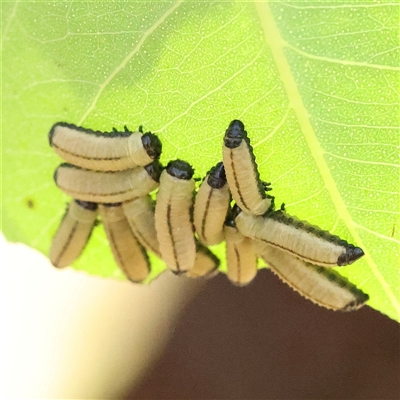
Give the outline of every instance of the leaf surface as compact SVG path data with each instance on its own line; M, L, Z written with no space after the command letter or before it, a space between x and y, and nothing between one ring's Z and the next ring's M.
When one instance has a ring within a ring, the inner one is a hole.
M339 271L370 295L369 305L399 321L400 310L399 287L399 76L398 4L367 1L283 3L246 2L161 2L95 3L94 2L26 2L2 3L3 55L2 228L8 240L24 242L46 254L68 199L54 185L52 175L60 160L48 145L47 134L54 122L65 121L104 131L127 126L135 130L139 125L160 135L163 143L162 163L177 157L188 161L195 167L197 177L202 177L220 159L223 133L232 119L243 119L251 139L262 178L272 183L277 203L285 202L288 212L330 231L363 248L366 254L362 260ZM102 227L97 226L86 250L73 267L104 277L124 278L112 259ZM164 264L153 258L152 279L165 269ZM224 247L213 249L224 261Z

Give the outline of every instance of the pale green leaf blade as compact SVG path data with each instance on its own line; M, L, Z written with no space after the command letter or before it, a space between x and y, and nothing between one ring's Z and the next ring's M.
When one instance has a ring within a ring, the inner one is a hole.
M221 158L222 135L231 119L241 118L248 128L263 179L272 182L277 202L285 202L289 212L331 231L362 247L366 253L364 259L339 271L371 295L370 305L399 321L399 284L398 73L398 30L395 5L358 2L351 6L344 3L257 3L140 2L118 3L28 3L3 3L3 219L2 228L9 239L24 242L46 253L68 199L53 184L52 173L61 160L48 147L47 133L53 123L62 120L101 130L142 125L160 135L163 142L163 162L179 157L192 163L199 178ZM112 259L101 225L95 231L87 248L74 267L102 276L123 277ZM153 277L163 270L164 264L154 260ZM223 246L216 250L223 260Z

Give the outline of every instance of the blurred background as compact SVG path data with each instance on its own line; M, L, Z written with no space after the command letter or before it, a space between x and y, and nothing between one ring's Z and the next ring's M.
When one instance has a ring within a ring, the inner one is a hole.
M20 244L9 244L1 236L1 307L3 326L1 330L1 393L3 398L69 398L80 399L99 398L122 399L400 399L400 332L398 324L368 307L352 313L333 312L321 308L302 298L265 269L261 271L247 288L235 288L222 274L209 281L194 281L165 272L148 287L93 277L67 269L59 271L54 269L43 255Z

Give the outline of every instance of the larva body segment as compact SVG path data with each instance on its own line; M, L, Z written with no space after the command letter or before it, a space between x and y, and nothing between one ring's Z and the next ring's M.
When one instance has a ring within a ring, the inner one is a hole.
M66 161L77 166L88 169L100 171L117 171L147 165L160 156L162 147L159 138L150 132L143 134L140 132L129 132L126 127L124 132L113 131L105 133L84 128L62 122L54 124L49 133L49 142L56 153Z
M295 217L290 216L282 211L276 211L263 216L252 216L248 214L241 213L237 216L235 221L239 229L245 236L271 245L307 262L328 267L341 266L350 264L358 259L364 254L361 248L352 245L338 237L309 224L308 222L299 220Z
M128 279L134 282L140 282L147 278L150 271L150 265L147 253L138 241L133 233L120 203L108 204L99 205L99 210L107 237L115 260L117 264L122 270Z
M195 183L192 177L194 172L191 166L186 162L179 160L175 160L170 162L161 175L155 210L155 223L160 252L163 260L172 271L178 274L186 272L194 266L196 254L196 249L192 219L193 195L195 187Z
M207 278L211 278L218 274L218 268L220 264L220 260L205 246L200 243L201 242L196 242L196 255L195 262L193 268L189 270L186 274L187 277L194 278L202 277Z
M66 212L52 241L50 252L50 260L55 267L62 268L72 264L79 256L87 243L90 236L98 214L97 204L72 200L67 207Z
M129 201L122 204L123 209L131 228L135 236L144 247L160 257L159 245L155 227L155 214L154 210L155 204L149 195L144 197L140 197Z
M224 233L226 244L227 275L230 281L237 286L244 286L251 282L255 277L258 271L257 268L257 257L253 248L252 241L240 232L235 225L234 220L229 217L228 218L224 227Z
M254 245L257 253L270 267L273 272L281 279L304 297L321 306L334 310L349 311L356 310L364 305L370 297L345 278L338 274L335 270L309 264L291 255L284 251L266 244L258 242Z
M80 200L99 203L116 203L126 201L138 197L145 196L159 186L159 178L162 168L160 163L157 160L146 166L122 171L110 172L93 171L84 169L65 163L60 165L53 176L56 184L63 192L72 197Z
M230 202L230 191L226 181L225 171L222 162L213 167L210 171L202 183L196 195L194 207L194 224L199 240L207 246L219 244L224 238L223 229L224 223L228 210Z
M259 177L257 166L250 142L242 122L238 120L234 120L230 124L225 133L223 151L223 162L226 172L226 176L233 198L243 211L256 215L261 215L273 207L273 197L266 195L264 186Z

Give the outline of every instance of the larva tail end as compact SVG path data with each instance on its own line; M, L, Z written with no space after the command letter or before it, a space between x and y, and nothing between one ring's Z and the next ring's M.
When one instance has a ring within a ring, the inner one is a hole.
M197 239L196 241L196 252L200 252L202 253L212 260L214 265L214 268L207 273L207 275L212 274L219 268L220 264L220 260L208 247L203 245Z
M143 146L150 158L155 159L159 158L161 154L162 150L162 144L158 136L150 132L146 132L141 138Z
M54 172L53 177L54 182L57 184L58 176L58 171L59 167L58 166Z
M236 287L240 288L248 286L253 280L254 280L255 276L254 277L250 279L245 281L246 282L230 280L231 283Z
M75 128L75 125L72 125L65 122L56 122L51 128L48 134L49 145L52 147L53 147L53 141L55 133L56 128L60 126L62 127L66 127Z
M60 170L60 169L69 168L71 168L82 169L80 168L68 163L63 163L59 165L54 172L53 177L55 183L57 184L58 180L58 174Z
M85 132L89 132L91 130L87 130L81 127L77 127L76 125L67 123L68 122L56 122L52 127L48 135L48 138L50 146L53 147L54 138L56 129L58 127L66 127L73 130L80 130Z
M48 134L49 145L52 147L53 145L53 138L55 131L56 126L57 128L58 123L57 123L55 124L54 124Z
M64 268L67 266L65 265L64 265L58 262L58 260L54 260L50 258L50 261L51 263L54 267L59 269Z
M364 253L362 249L358 247L351 246L346 248L346 252L342 254L338 257L337 264L339 266L343 266L348 265L354 262L360 258L364 255Z
M193 177L194 171L193 167L185 161L181 160L177 159L179 160L170 161L167 166L166 169L168 174L176 178L184 180L189 180Z
M209 176L207 182L212 188L219 189L223 187L224 187L227 182L224 166L222 162L219 162L216 166L211 169L208 174Z
M146 278L138 280L137 279L133 279L129 277L126 274L126 278L131 282L135 284L142 284L143 282Z
M82 168L73 164L67 163L61 163L59 166L59 168L69 168L81 170L84 170L84 168Z
M156 159L156 160L149 164L144 167L144 168L152 179L156 182L159 182L161 173L162 173L163 169L163 167L161 163Z

